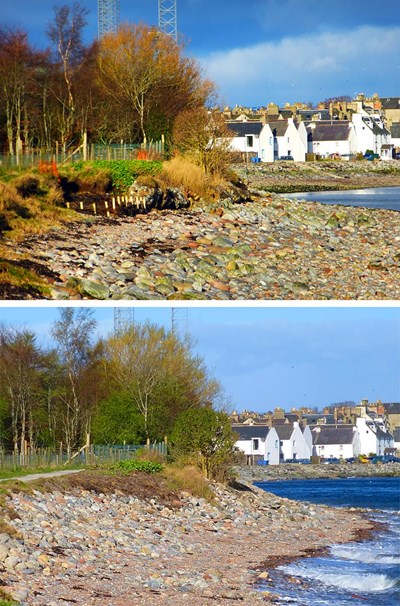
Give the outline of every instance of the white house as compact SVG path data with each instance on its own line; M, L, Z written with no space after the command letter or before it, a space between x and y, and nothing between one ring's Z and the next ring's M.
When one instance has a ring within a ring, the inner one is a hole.
M318 425L312 429L313 439L313 455L323 459L340 458L349 458L356 457L361 453L360 446L360 436L355 425Z
M232 131L233 137L231 144L231 150L239 152L248 157L257 157L263 162L273 162L274 158L274 144L272 132L268 124L264 124L261 122L241 122L234 121L226 123L230 131Z
M300 427L309 450L310 455L308 456L311 456L313 449L313 438L311 430L309 426L305 425Z
M331 120L329 121L314 121L307 125L308 137L308 152L313 153L322 157L328 157L335 155L346 158L357 153L357 143L355 127L353 123L348 121Z
M292 156L295 161L301 162L305 161L307 151L306 134L304 123L300 123L297 128L293 118L275 120L267 122L272 132L274 148L274 159L277 160L283 156Z
M367 150L371 150L376 154L381 155L383 145L387 145L391 143L391 133L385 126L381 117L379 114L369 114L364 111L352 114L352 121L355 127L357 142L357 152L364 154Z
M280 444L278 435L275 429L265 425L233 425L232 428L238 435L238 439L235 443L235 447L242 451L246 455L248 463L253 463L259 460L267 461L271 465L278 465L280 461Z
M365 416L357 417L356 424L360 436L361 454L368 455L372 453L378 456L384 455L387 448L391 449L394 448L394 437L386 428L384 421L377 415L378 418L371 417L367 412Z
M311 455L311 452L308 444L298 422L294 422L293 424L289 423L280 424L275 426L276 433L279 437L281 453L280 451L281 462L283 462L288 460L309 459Z

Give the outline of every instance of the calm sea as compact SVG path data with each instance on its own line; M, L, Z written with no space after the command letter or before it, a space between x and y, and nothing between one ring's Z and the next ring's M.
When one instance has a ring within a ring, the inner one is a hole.
M297 480L257 483L264 490L292 499L337 506L368 508L370 517L387 525L387 529L377 532L371 540L332 546L329 553L325 556L299 560L276 569L271 574L275 587L268 586L264 588L281 596L278 604L296 604L303 606L399 606L400 602L400 478L384 478L374 477L325 480ZM286 575L298 578L301 583L293 584Z
M400 211L400 187L389 187L385 188L380 188L340 191L310 192L302 193L283 194L285 198L320 202L326 204L339 204L351 206L395 210Z

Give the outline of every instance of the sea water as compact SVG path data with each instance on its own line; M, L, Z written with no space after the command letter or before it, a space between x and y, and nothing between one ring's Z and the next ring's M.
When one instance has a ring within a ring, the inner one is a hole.
M331 191L282 194L285 198L319 202L325 204L339 204L343 205L369 208L393 210L400 211L400 187L385 187L381 188L376 188L341 191Z
M375 532L371 539L364 541L332 546L326 555L317 557L300 559L271 571L270 577L274 584L273 588L269 585L259 587L280 595L279 604L296 604L300 606L396 606L400 606L400 478L370 477L326 480L299 480L264 482L256 484L265 490L288 498L340 507L358 507L367 508L369 517L384 524L381 530ZM299 583L293 583L293 578L297 579Z

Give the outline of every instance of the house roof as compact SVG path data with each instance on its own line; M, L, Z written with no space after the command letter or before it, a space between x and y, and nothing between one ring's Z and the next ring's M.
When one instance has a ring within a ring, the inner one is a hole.
M384 403L384 407L385 413L386 415L395 414L396 414L400 415L400 402L396 402L398 403Z
M318 428L316 428L312 431L313 439L313 443L316 445L324 445L347 444L352 444L354 437L354 433L352 424L347 426L319 426L321 431L317 431Z
M272 131L274 136L279 137L284 136L287 130L288 126L288 121L284 119L282 120L278 120L269 122L269 125Z
M318 423L319 420L324 420L325 425L326 424L334 424L335 422L335 418L333 414L325 414L311 413L309 414L304 414L303 413L302 418L306 420L309 425L319 424Z
M279 111L280 115L284 118L289 118L293 117L293 111L289 109L279 109Z
M291 424L285 424L283 425L279 425L274 427L277 433L280 440L289 440L293 432L293 425Z
M400 138L400 122L396 122L398 123L393 123L390 130L391 130L391 134L393 138Z
M238 440L249 440L255 438L266 438L270 429L270 427L266 425L253 425L249 426L245 425L233 425L232 427L233 431L237 433L238 437L239 435Z
M318 116L320 120L327 120L330 118L330 114L329 110L307 109L305 110L298 110L297 113L301 116L303 121L309 120L311 121L312 120L314 116Z
M383 109L400 109L400 97L394 97L390 98L381 98L382 108Z
M320 122L314 122L315 128L308 127L308 130L311 136L311 140L316 142L331 141L344 141L348 140L350 132L350 122L346 121L331 121L327 123L322 121Z
M263 127L264 126L262 122L227 122L228 128L238 137L244 137L248 135L259 135Z

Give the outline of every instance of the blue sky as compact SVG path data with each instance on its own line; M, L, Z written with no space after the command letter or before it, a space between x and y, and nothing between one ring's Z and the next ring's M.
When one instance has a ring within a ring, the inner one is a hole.
M254 0L250 3L235 0L177 0L178 30L188 43L187 52L198 59L206 72L219 86L221 103L231 105L240 104L252 106L299 101L318 101L336 95L354 95L362 91L368 95L377 92L383 96L398 96L400 87L400 19L399 0L388 0L381 6L374 0L338 0L329 3L319 0ZM17 25L29 32L32 41L39 47L47 46L44 31L53 14L53 6L71 2L50 0L2 0L0 10L0 23ZM121 21L144 22L156 26L158 18L158 0L120 0ZM91 41L97 34L97 0L80 0L89 10L86 38Z
M307 405L320 407L345 400L359 401L363 398L386 401L400 401L400 306L347 306L239 305L220 306L192 304L188 312L188 328L196 343L195 351L203 356L209 369L221 382L232 408L237 410L250 409L262 412L280 406L288 410L294 406ZM49 344L49 331L51 324L58 316L58 309L53 305L30 305L14 303L12 307L0 306L0 323L31 328L37 333L39 343ZM135 322L149 321L171 327L171 308L167 305L150 305L137 302L135 306ZM97 306L94 313L98 322L98 335L109 335L113 328L113 307Z

